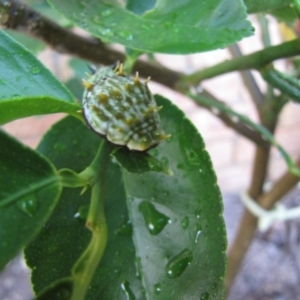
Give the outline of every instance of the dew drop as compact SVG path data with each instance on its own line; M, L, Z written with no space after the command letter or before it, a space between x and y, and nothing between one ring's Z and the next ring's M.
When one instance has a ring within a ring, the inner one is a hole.
M31 217L36 213L37 207L37 200L35 195L33 194L31 194L24 197L24 198L17 202L17 207L22 211L29 215Z
M126 300L134 300L136 299L131 289L130 288L129 283L128 281L124 281L121 285L122 290L125 292L126 296Z
M199 208L195 211L196 218L199 219L200 219L202 210L203 209Z
M41 71L39 67L35 66L31 68L31 73L35 75L40 73Z
M199 238L202 232L202 226L199 224L197 224L196 229L195 243L198 243Z
M112 10L108 9L107 9L102 12L101 13L102 16L105 17L106 17L112 14Z
M158 211L156 209L153 204L149 202L145 201L141 202L139 206L139 210L142 214L144 218L145 223L149 232L151 235L155 235L159 234L168 223L170 219L166 216Z
M54 149L58 152L59 152L63 151L66 147L66 145L58 142L54 144Z
M160 294L162 290L161 286L162 285L158 283L154 285L155 294Z
M76 213L74 214L74 218L78 219L83 220L85 221L87 218L89 210L90 205L88 204L84 204L86 205L81 205L78 209Z
M143 278L142 277L142 271L141 258L139 257L137 257L135 261L136 273L136 277L139 279Z
M193 260L193 256L192 252L188 249L184 249L183 251L174 257L167 263L166 268L166 272L168 277L171 278L175 278L181 275L182 273L191 262Z
M186 217L184 217L182 221L182 225L183 229L187 229L189 226L189 219L186 215Z
M205 292L201 294L200 299L201 300L208 300L209 298L209 294L206 292Z
M169 162L168 158L164 156L164 157L161 158L161 162L164 164L168 164Z
M132 236L132 224L130 220L123 220L118 227L116 231L116 233L121 235L128 236L128 237Z

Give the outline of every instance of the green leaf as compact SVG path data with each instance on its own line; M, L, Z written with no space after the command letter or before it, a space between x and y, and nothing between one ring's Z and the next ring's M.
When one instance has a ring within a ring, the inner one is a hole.
M208 1L186 0L177 0L176 3L172 0L157 0L155 7L141 15L136 14L126 9L116 1L110 3L104 0L100 1L91 0L81 1L72 0L68 1L50 0L53 6L67 18L80 27L107 42L119 43L127 47L144 51L183 54L205 51L222 48L243 38L252 35L252 28L250 23L246 19L246 8L241 0L214 0ZM137 13L141 13L153 5L148 0L144 7L135 0L134 5L131 2L129 8L133 10Z
M298 79L292 77L277 70L272 67L267 66L261 70L261 74L264 79L270 84L274 87L278 89L283 93L290 97L294 102L296 102L300 103L300 85Z
M133 225L133 237L136 249L136 255L140 261L140 271L147 299L202 299L223 299L224 293L223 279L225 272L225 261L226 235L222 215L222 204L220 192L216 182L216 177L208 154L205 150L203 141L196 129L180 110L160 96L156 96L157 103L164 107L161 113L162 127L171 137L149 152L158 159L167 162L174 172L173 177L151 172L140 174L135 174L124 172L126 191L128 199L127 204L131 221Z
M54 167L42 156L29 148L24 146L0 130L0 235L0 269L22 249L26 245L27 245L40 230L52 212L61 191L61 185Z
M64 279L57 281L52 284L38 295L34 300L67 300L71 299L73 287L73 282L72 278L64 278Z
M142 174L142 173L151 171L164 173L168 175L173 175L172 171L168 165L162 161L160 161L156 158L147 153L143 153L135 152L129 150L125 148L119 148L112 153L112 155L120 166L128 171L128 172L133 173Z
M52 216L38 237L25 251L27 262L32 269L32 279L35 291L39 292L55 281L71 275L71 269L90 241L91 233L85 226L90 197L90 190L80 196L81 188L76 189L64 188L61 198ZM118 167L110 162L106 190L106 216L108 227L108 244L101 263L96 272L88 295L85 299L125 299L125 293L122 288L122 284L125 280L130 282L130 288L139 299L144 299L140 281L136 276L134 247L131 237L132 230L127 211L124 191L120 172ZM92 161L101 142L101 138L88 129L84 124L69 116L58 123L47 133L37 149L51 159L58 169L65 168L72 169L78 173L87 167Z
M295 11L292 7L288 6L282 8L270 11L269 13L273 16L280 22L284 22L289 26L292 28L294 28L296 20L297 20L297 15Z
M247 7L248 14L249 13L254 13L271 11L271 10L283 8L289 6L291 1L289 0L271 0L267 1L255 0L244 0L245 4Z
M1 112L0 117L0 124L2 124L16 119L39 114L46 114L60 112L64 112L75 115L79 115L77 112L80 107L74 101L72 96L66 88L54 78L52 74L28 51L2 31L0 29L0 108Z
M216 177L212 169L212 165L201 138L194 127L176 107L161 97L156 97L158 104L164 106L161 116L163 129L173 137L159 144L157 148L150 150L150 154L171 167L174 173L173 177L160 173L152 172L133 174L123 170L123 176L126 182L126 194L119 169L114 163L110 163L105 189L106 193L105 212L109 231L107 249L94 277L86 299L173 299L221 299L224 295L224 285L226 237L222 213L221 195L216 183ZM39 291L54 281L70 276L70 270L90 240L90 233L84 226L87 209L83 209L89 204L89 192L79 197L80 189L65 189L54 213L37 239L25 250L26 258L31 268L35 291ZM72 118L67 118L54 126L46 135L39 147L41 152L52 160L58 169L67 168L80 172L91 162L96 153L100 138L87 129L83 124ZM129 213L128 217L125 199L127 195Z
M16 31L7 29L5 32L6 33L21 44L27 49L36 55L37 54L45 48L45 44L36 39L21 33Z

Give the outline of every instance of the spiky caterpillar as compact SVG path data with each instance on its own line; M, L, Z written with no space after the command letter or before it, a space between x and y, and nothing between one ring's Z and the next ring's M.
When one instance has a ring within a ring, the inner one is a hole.
M108 67L103 67L98 70L86 80L83 80L85 88L83 96L83 113L88 126L94 131L116 145L127 146L130 150L145 151L155 146L161 141L166 139L171 135L166 135L160 125L159 111L162 107L158 107L147 85L149 79L144 82L140 82L138 72L133 80L123 74L123 64L119 64L115 69Z

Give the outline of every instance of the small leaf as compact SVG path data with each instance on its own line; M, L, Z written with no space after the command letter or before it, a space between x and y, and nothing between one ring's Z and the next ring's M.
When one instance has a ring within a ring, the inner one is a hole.
M60 112L64 112L78 116L79 105L75 103L73 98L69 91L58 81L53 76L31 53L10 37L0 29L0 108L1 112L0 117L0 125L16 119L39 114L46 114Z
M249 21L246 20L246 8L241 0L214 0L206 1L184 0L177 0L175 4L173 0L157 0L153 9L153 1L130 1L127 6L131 11L123 7L118 1L109 2L104 0L100 1L89 0L82 2L74 0L65 1L51 0L52 5L67 18L80 27L107 42L119 43L127 47L143 51L182 54L192 53L222 48L243 38L252 35L253 30Z
M135 173L140 174L151 171L164 173L172 176L172 171L168 165L149 154L145 153L134 152L129 150L125 148L119 148L112 153L112 155L116 160L119 165L127 171L131 173Z
M44 157L32 150L22 145L0 130L0 144L2 145L0 149L0 254L0 269L34 238L51 214L61 191L61 184L54 168Z
M272 67L267 67L263 69L262 68L261 73L262 77L269 83L274 87L278 89L283 93L290 97L293 101L300 103L300 87L299 80L292 77L277 70Z

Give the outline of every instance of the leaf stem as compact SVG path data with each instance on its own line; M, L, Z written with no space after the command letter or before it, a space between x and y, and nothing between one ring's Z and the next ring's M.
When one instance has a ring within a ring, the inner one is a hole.
M72 272L74 283L74 287L71 300L82 300L84 299L90 285L94 273L100 262L107 244L107 228L104 210L105 190L105 184L108 170L109 156L113 148L112 144L104 140L101 145L95 158L90 167L96 173L95 182L92 188L91 203L86 225L92 232L92 237L88 246L74 266Z

